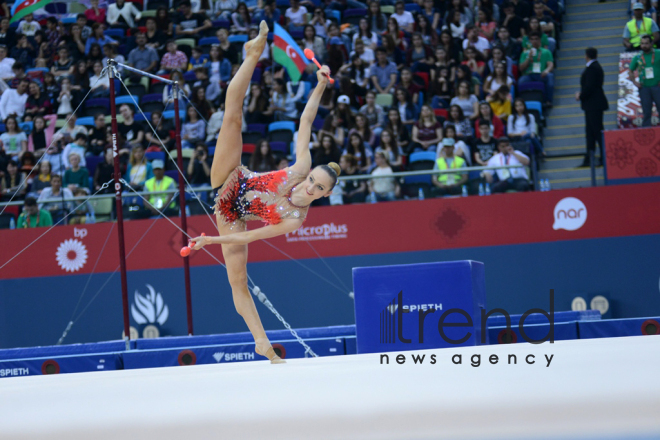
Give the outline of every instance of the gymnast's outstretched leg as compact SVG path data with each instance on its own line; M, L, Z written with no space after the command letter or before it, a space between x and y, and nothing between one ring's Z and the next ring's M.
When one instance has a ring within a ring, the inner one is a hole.
M224 118L216 145L211 171L211 183L213 188L220 187L235 168L241 164L242 144L242 117L243 101L255 68L267 42L268 28L266 21L261 21L259 36L245 44L246 52L246 57L234 78L230 81L226 97Z

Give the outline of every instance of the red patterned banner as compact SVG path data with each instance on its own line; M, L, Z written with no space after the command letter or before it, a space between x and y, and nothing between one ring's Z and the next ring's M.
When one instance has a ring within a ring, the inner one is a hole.
M359 255L548 242L570 240L652 234L660 234L660 183L641 184L486 196L403 201L369 204L312 208L304 225L292 233L269 240L278 250L261 241L249 245L249 262L260 262L286 259L290 256L297 259ZM4 265L47 230L43 228L20 230L0 230L0 279L82 274L114 271L118 266L118 246L116 232L111 223L56 227L9 263ZM165 219L125 222L127 265L129 270L181 268L181 233ZM188 219L189 230L192 235L215 234L215 226L207 216L195 216ZM204 252L196 251L190 255L191 266L216 265L216 261ZM213 245L207 248L222 262L221 246ZM260 227L255 221L250 227Z
M633 53L628 52L620 54L619 69L619 78L618 82L619 86L617 105L617 120L619 128L631 128L642 126L643 115L638 88L633 83L630 77L629 66L632 58L641 52ZM660 120L657 109L653 111L652 122L653 125L658 124Z
M611 130L604 133L607 167L607 176L608 180L625 179L634 179L656 177L660 176L660 127L651 127L622 130Z

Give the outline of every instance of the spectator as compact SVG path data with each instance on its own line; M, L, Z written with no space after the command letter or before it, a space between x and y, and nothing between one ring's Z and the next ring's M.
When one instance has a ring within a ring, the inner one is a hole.
M391 131L396 141L398 146L404 151L406 151L410 142L410 137L409 133L407 129L403 123L398 108L391 108L388 112L387 123L385 127L387 130Z
M60 93L60 88L55 79L54 75L48 71L44 76L43 89L44 93L49 99L52 105L55 107L59 97Z
M376 33L371 31L371 26L367 17L360 19L357 31L353 36L352 41L354 46L358 39L362 40L365 46L373 51L378 47L378 39Z
M46 210L50 213L53 220L56 223L70 212L72 211L74 207L72 201L64 201L73 198L72 192L67 188L62 188L62 176L55 174L51 176L51 186L42 190L42 192L37 201L40 203L40 209Z
M294 121L298 116L298 112L296 106L296 99L287 93L285 82L281 78L277 78L274 84L273 93L271 97L269 107L264 114L269 115L273 115L275 121Z
M110 181L114 175L114 160L112 147L106 148L103 161L97 165L93 181L94 192L100 191L103 184ZM110 186L100 193L114 193L114 188Z
M336 36L329 38L328 43L327 59L328 65L332 72L339 72L341 68L347 60L347 56L346 49L343 42L341 38Z
M636 51L641 49L640 42L641 35L648 35L652 37L654 45L660 41L660 29L656 23L650 18L644 16L644 5L639 2L633 3L633 18L625 25L623 33L623 44L627 51Z
M517 98L514 102L514 111L511 117L508 118L508 127L507 131L509 138L515 141L519 141L522 140L531 142L535 152L540 154L542 151L542 147L538 139L537 130L537 126L534 115L529 114L524 100Z
M302 45L302 49L310 49L314 52L315 56L320 63L324 63L326 59L326 48L324 39L320 36L318 36L316 28L313 25L309 24L305 26L304 31ZM270 48L268 45L266 47Z
M31 187L29 196L39 197L44 188L50 187L51 173L51 163L47 160L42 160L39 165L39 174L33 179Z
M96 61L103 61L105 57L104 56L103 51L100 44L94 43L90 47L89 52L86 56L88 66L89 65ZM107 64L107 59L106 62Z
M518 81L518 85L533 81L540 81L544 83L545 87L544 97L546 106L551 107L552 105L554 90L554 77L553 73L554 65L552 53L548 50L540 47L541 41L539 33L534 33L529 36L532 48L523 52L520 59L520 70L525 74Z
M433 111L429 105L423 105L421 109L419 120L412 128L412 138L413 144L411 145L412 151L436 151L436 147L443 137L443 130L442 126L435 116Z
M51 168L51 175L59 174L59 175L63 174L65 170L63 157L62 154L63 146L63 142L62 135L56 133L53 137L53 141L51 145L47 147L42 160L50 162Z
M128 65L137 69L151 73L155 73L157 69L159 60L157 51L154 48L147 46L147 36L143 33L138 33L136 39L137 47L130 52L128 58ZM133 82L139 82L141 76L132 73L130 77Z
M136 190L141 191L143 188L146 181L154 176L152 166L147 160L145 156L145 151L143 145L136 145L131 150L128 167L126 173L130 179L129 184Z
M16 37L15 30L10 27L9 22L10 18L6 16L0 19L0 45L4 45L6 47L13 47L16 42Z
M154 134L152 130L147 130L145 134L145 138L147 141L148 151L162 151L162 146L169 150L174 146L174 139L171 139L170 134L170 126L167 120L164 120L160 111L154 111L151 115L151 124L157 134Z
M209 62L209 76L212 83L228 82L231 76L232 65L228 58L223 58L220 46L215 44L211 48L209 54L210 59Z
M449 70L449 74L450 81L454 81L455 77L456 64L456 60L450 57L449 54L444 46L438 46L435 50L435 54L433 67L430 73L431 82L436 78L439 70L444 67Z
M84 190L85 194L89 194L89 188L90 184L89 179L89 173L86 167L81 167L81 157L78 152L70 152L68 156L68 160L70 167L64 172L63 185L73 192L79 188Z
M337 145L333 137L327 134L320 135L320 145L312 151L313 155L312 165L317 166L329 163L330 162L339 162L342 154L341 149Z
M482 166L486 166L489 159L496 153L497 149L496 140L491 136L490 121L481 118L478 122L479 131L480 135L473 144L473 148L471 150L473 163Z
M406 44L404 31L400 29L398 21L392 16L389 16L387 24L387 30L383 34L383 40L387 36L391 37L394 43L394 45L402 51L406 51Z
M501 119L494 115L490 105L487 101L481 101L479 104L479 119L475 122L474 126L475 130L475 136L480 138L480 127L481 121L485 120L489 122L490 126L489 131L493 137L498 138L504 136L504 125L501 120Z
M24 35L27 37L34 37L37 32L41 30L41 26L38 22L34 21L34 17L32 13L25 15L25 17L20 21L17 29L17 33Z
M393 170L398 171L402 171L403 166L402 155L403 157L403 152L399 146L397 145L393 135L389 130L383 130L380 135L380 144L375 151L376 153L381 152L385 153L389 163Z
M36 55L36 52L33 47L28 41L28 37L22 34L18 36L18 40L16 46L13 47L10 52L11 57L15 59L17 63L30 67L34 66L34 59Z
M503 4L504 17L501 22L500 26L506 28L511 38L520 41L525 24L524 20L516 14L516 6L512 1L508 1Z
M444 128L444 138L449 138L454 140L454 154L462 157L466 161L468 165L471 165L470 156L470 149L462 139L457 138L455 126L451 124L447 124ZM442 149L438 149L436 152L436 158L442 154Z
M109 81L109 77L107 73L102 74L103 66L102 61L96 61L93 65L93 71L94 75L91 76L89 81L91 90L90 97L94 98L105 97L109 97L109 89L110 85Z
M203 14L197 14L193 13L190 0L183 0L180 4L181 13L175 18L176 28L176 34L177 38L190 37L196 38L206 30L212 28L212 22Z
M145 182L145 189L150 193L148 203L145 203L145 209L142 213L142 216L160 215L159 211L168 216L173 216L178 215L178 210L176 205L176 201L173 201L175 193L163 193L163 191L176 190L177 186L175 180L165 174L163 161L159 160L153 160L152 165L154 176Z
M276 6L274 0L267 0L264 4L262 9L256 11L255 16L254 22L259 24L262 20L266 22L270 29L274 29L274 23L280 23L281 16L281 12ZM224 1L220 1L216 3L224 3Z
M214 5L213 13L213 17L217 19L228 20L233 12L237 8L238 4L238 0L217 0ZM265 1L264 8L272 3L266 2Z
M22 228L45 227L54 225L51 215L48 211L39 208L35 199L30 197L24 201L23 212L18 216L17 228L22 229Z
M231 31L237 33L247 33L250 27L251 23L251 19L249 11L245 3L241 2L238 5L235 11L231 14L232 22Z
M25 113L25 109L28 97L27 90L30 81L25 78L21 79L16 89L11 89L5 90L0 98L0 118L4 120L9 116L13 115L17 117L17 119L22 119Z
M109 5L107 12L107 23L114 28L135 28L135 21L141 19L141 12L135 7L133 3L128 3L124 0L116 0L116 2Z
M643 0L644 10L644 17L646 17L650 18L655 22L657 23L657 11L652 1L650 0Z
M504 85L498 89L492 97L488 99L489 102L494 114L503 121L507 121L509 116L511 115L511 103L510 90L508 86Z
M115 40L111 38L104 35L105 25L101 23L94 23L92 27L92 34L86 41L85 50L85 54L89 54L93 44L97 44L101 47L107 44L119 44Z
M456 195L461 194L463 185L467 182L468 176L465 172L461 173L458 172L454 173L447 173L439 174L431 180L434 186L432 192L434 196ZM454 154L455 141L451 138L445 138L442 142L442 147L439 151L439 157L437 157L436 162L433 169L442 171L450 169L456 169L465 168L466 161L461 157Z
M415 17L416 22L415 27L416 31L422 36L424 44L427 45L436 46L438 39L438 34L432 29L431 24L426 16L422 14L417 14Z
M396 89L394 106L398 109L401 121L407 128L415 124L417 116L415 107L414 107L411 95L406 89L400 87Z
M79 27L81 31L81 36L84 42L93 34L93 28L87 25L88 22L85 14L80 13L76 17L76 23ZM104 20L99 24L105 24L105 18ZM92 23L92 27L93 25L95 23ZM105 14L105 9L104 12Z
M538 18L533 17L529 20L527 28L524 32L524 35L522 39L522 46L525 50L529 50L531 47L528 36L534 33L539 33L541 36L541 47L548 49L552 53L554 53L556 45L556 41L548 36L543 30L541 26Z
M423 0L423 8L420 14L426 18L429 23L431 27L432 32L436 35L440 33L441 15L439 11L435 8L434 4L434 0Z
M371 194L375 195L376 201L392 201L399 197L401 190L400 186L394 177L377 177L368 181L369 190ZM389 175L393 173L392 169L384 152L379 152L375 155L376 161L376 166L371 173L372 176L376 176Z
M240 54L236 48L232 46L228 39L228 30L222 28L217 31L216 36L218 38L221 51L221 57L228 59L231 65L239 64L239 60Z
M358 113L355 118L355 126L349 132L349 137L352 132L359 133L369 148L374 148L376 144L376 138L375 134L371 131L366 117L362 114Z
M431 85L431 91L433 94L433 98L434 106L448 107L454 91L454 82L451 77L450 68L446 66L443 66L438 69L432 84Z
M142 124L134 120L134 109L127 104L122 104L120 108L120 113L124 119L122 123L118 125L118 131L131 146L140 145L144 139L144 130Z
M259 84L253 83L250 88L250 92L244 102L244 113L246 121L249 124L259 123L264 124L268 123L268 117L264 113L267 109L269 105L269 100L264 94Z
M507 75L507 62L503 60L495 64L493 71L491 75L487 77L484 87L484 91L488 98L492 97L497 90L501 87L505 85L509 87L509 88L513 85L513 81L509 75Z
M84 126L80 125L76 125L77 121L77 117L74 113L70 113L66 115L67 117L67 121L66 125L59 130L58 134L63 137L65 142L69 142L74 141L79 133L87 134L87 130Z
M207 67L209 60L209 56L203 53L202 47L194 47L192 49L187 70L189 71L193 71L199 68L205 69Z
M51 144L54 132L55 132L56 119L56 115L46 115L44 116L36 116L33 120L33 129L28 138L28 143L27 150L35 153L35 155L40 156L44 153L47 147Z
M493 41L497 27L497 23L492 19L491 11L483 7L482 6L478 11L477 18L478 16L477 22L475 25L476 28L480 37L485 38L489 42Z
M457 140L458 139L465 141L469 141L473 134L472 124L470 119L466 118L460 106L453 104L450 108L448 114L447 119L444 123L444 126L451 125L455 128Z
M159 74L164 74L169 73L175 70L185 71L187 67L188 61L187 56L181 51L177 50L177 43L173 40L167 41L167 52L162 56Z
M187 174L191 185L207 185L210 179L210 167L208 163L208 147L203 142L199 142L195 148L195 156L190 159L187 168ZM254 170L251 165L249 169ZM272 171L274 167L272 168L267 171Z
M516 168L502 168L495 170L498 180L494 185L493 171L488 170L482 171L487 183L492 184L492 193L505 192L509 190L526 191L529 189L529 179L526 171L524 167ZM529 157L517 150L514 150L510 143L508 138L503 137L498 140L498 152L490 158L487 164L489 166L516 165L522 165L527 166L530 162Z
M263 51L259 59L258 64L259 67L263 68L271 64L270 57L270 53L271 49L269 43L266 43ZM257 27L251 27L248 32L248 39L251 40L257 38L259 31ZM245 60L247 52L244 46L243 48L242 56Z
M333 138L337 145L343 145L345 140L345 130L343 126L343 121L340 117L335 115L331 113L325 119L323 127L319 130L318 137L322 140L324 135L328 135Z
M26 178L25 174L19 171L18 164L15 160L10 160L7 164L7 170L0 180L0 188L1 200L5 201L14 200L21 200L25 195L27 187L26 184Z
M458 86L457 95L451 100L450 104L459 106L462 110L466 118L473 119L477 119L479 112L479 101L475 95L469 93L469 85L467 81L461 81Z
M51 73L56 77L59 78L73 73L73 59L69 55L69 49L65 46L60 46L58 50L58 58L53 64L50 69Z
M86 10L84 15L85 15L87 21L89 21L101 24L105 22L106 14L106 9L99 7L99 0L90 0L91 7Z
M395 12L390 16L398 22L399 28L406 32L412 33L415 22L414 18L411 12L405 10L405 4L403 0L398 0L395 5Z
M463 40L462 47L465 51L468 47L472 47L480 53L483 59L487 59L489 55L490 49L490 44L488 39L483 37L479 35L479 28L471 25L466 28L467 34L467 38Z
M653 103L655 102L656 108L660 108L660 87L659 83L660 75L660 50L654 48L650 37L645 35L641 37L641 44L642 53L634 57L629 66L629 73L634 85L639 89L640 98L643 114L643 127L652 126Z
M291 0L291 7L287 8L285 13L286 23L287 25L302 26L306 25L308 21L307 16L308 11L305 6L301 6L299 0Z
M88 151L94 156L98 156L103 154L105 145L105 140L108 129L108 127L105 122L105 117L102 113L98 113L94 118L94 126L90 128L88 133L89 149Z
M27 135L19 128L16 116L9 116L4 120L6 131L0 135L0 147L6 155L16 160L20 159L24 152L27 151ZM0 99L0 105L2 102Z
M74 68L74 72L71 83L72 106L81 102L87 92L90 88L90 77L88 67L86 62L81 60L76 65ZM90 58L90 64L94 62Z
M7 46L0 45L0 80L7 81L11 79L15 76L12 67L15 62L14 58L7 57ZM6 86L3 88L6 89Z
M167 8L162 6L157 9L156 16L156 25L158 29L162 32L170 39L173 35L173 23L169 16L169 12Z
M93 207L89 201L84 201L74 208L76 209L71 213L71 215L69 218L69 225L84 224L92 224L96 222ZM87 188L81 188L79 187L72 191L75 197L87 197L89 193Z
M510 38L510 33L507 27L501 26L498 31L498 36L497 45L502 47L506 56L513 60L519 60L521 53L522 49L520 43L515 40Z
M199 86L194 89L192 95L190 102L192 106L197 109L201 118L207 122L215 111L211 103L207 99L207 89L203 86ZM204 68L200 68L203 73L206 74L206 70Z
M457 67L455 79L455 90L458 90L460 83L463 81L467 82L468 86L468 93L479 97L481 93L480 89L481 85L480 79L473 75L469 67L464 64L462 64Z
M190 105L187 109L188 122L183 125L181 132L182 144L183 148L194 148L197 142L204 141L206 125L204 120L200 119L195 108Z
M364 141L361 135L357 132L353 132L348 137L348 142L342 154L352 154L358 161L358 166L361 172L367 172L371 169L373 153L371 149L367 149Z
M511 77L513 77L512 65L514 64L514 60L509 57L505 55L504 50L500 45L494 45L491 53L491 57L488 61L487 65L490 75L494 70L494 66L503 61L506 63L506 73ZM517 62L518 58L515 58L516 62Z
M478 78L483 78L486 65L482 57L478 51L474 47L468 46L464 52L464 60L461 64L466 66L471 70L472 74L478 76Z
M353 95L362 97L366 95L369 82L369 73L368 64L362 57L365 53L361 55L358 51L366 51L362 42L359 39L355 47L357 51L353 53L351 57L351 62L342 66L338 73L342 76L342 80L346 79L350 82Z
M555 34L555 25L552 16L554 13L550 8L546 6L544 2L540 0L535 0L533 8L533 16L529 17L528 23L529 25L534 18L539 24L539 28L531 30L536 32L547 34L550 40ZM554 52L554 39L551 40L549 51Z
M164 49L167 39L166 33L159 29L157 26L155 17L148 17L146 20L146 32L144 33L146 40L146 46L156 51L157 55ZM129 54L129 61L130 59L130 52Z
M80 166L86 167L85 155L86 155L87 138L86 134L82 133L76 133L74 141L66 146L62 152L62 156L65 168L68 169L72 167L72 165L69 161L69 158L72 153L76 153L79 157L80 161Z
M407 57L406 61L408 66L411 66L412 71L419 72L429 73L434 63L433 52L428 46L424 45L423 39L421 33L414 33L412 36L412 44L407 53Z
M375 103L376 95L373 91L366 92L365 105L359 108L359 113L365 115L372 131L373 131L378 135L377 131L379 131L384 126L385 113L383 107Z
M371 30L377 34L381 34L387 30L387 18L381 11L380 6L380 2L377 0L373 0L369 2L369 9L367 13L367 19L370 24Z
M366 195L367 186L365 180L350 180L343 179L337 182L337 184L342 190L343 204L364 203ZM357 164L358 164L357 159L353 156L349 154L345 154L341 156L339 163L342 171L342 177L351 176L360 174Z

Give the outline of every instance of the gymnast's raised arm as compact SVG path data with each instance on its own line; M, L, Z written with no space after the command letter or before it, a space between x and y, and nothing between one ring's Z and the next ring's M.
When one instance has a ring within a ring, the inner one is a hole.
M301 117L296 146L296 162L290 169L300 174L305 174L309 173L312 163L311 155L309 149L309 145L311 134L311 128L316 116L320 101L328 82L328 77L330 70L328 66L323 66L317 73L318 84L308 101Z

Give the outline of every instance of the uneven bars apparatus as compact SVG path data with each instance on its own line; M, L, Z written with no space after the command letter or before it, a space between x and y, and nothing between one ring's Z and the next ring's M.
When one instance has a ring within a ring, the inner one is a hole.
M173 92L175 119L175 133L177 153L177 161L179 176L179 193L180 215L182 234L182 243L184 247L188 244L187 229L187 219L185 209L185 181L182 171L183 167L182 160L182 151L180 131L179 100L178 101L179 90L178 83L162 77L148 73L124 64L119 63L111 58L108 62L112 140L114 164L114 176L115 202L117 214L120 267L124 324L124 338L126 342L126 349L130 350L130 327L128 305L127 280L125 254L125 243L123 221L122 196L122 186L120 182L119 159L117 140L118 129L117 125L115 100L116 96L115 85L116 68L118 67L167 84L173 86ZM189 336L193 334L192 308L189 263L189 259L183 258L184 269L188 332Z

